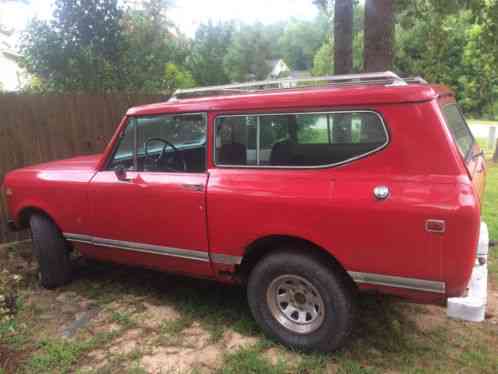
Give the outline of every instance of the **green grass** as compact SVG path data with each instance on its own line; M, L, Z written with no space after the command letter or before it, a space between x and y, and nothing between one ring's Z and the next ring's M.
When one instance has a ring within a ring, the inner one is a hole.
M100 333L88 339L83 340L71 341L53 338L41 340L38 344L37 349L28 362L25 367L25 371L31 373L55 373L53 372L67 373L71 372L72 366L86 353L109 342L113 338L113 334Z
M219 374L284 374L289 373L289 368L285 363L280 361L274 367L269 361L263 357L261 349L258 347L253 347L251 348L241 349L234 353L227 354L225 358L225 364L223 368L219 370Z
M487 223L490 233L491 238L498 241L498 164L488 161L487 166L487 176L485 196L484 206L483 213L484 219Z
M170 321L163 321L161 324L159 328L162 334L175 335L179 334L180 333L185 329L192 325L193 321L193 320L188 317L183 317L178 319Z
M494 126L498 126L498 121L486 120L475 119L471 119L466 121L469 123L467 124L472 125L476 125L478 124Z
M130 313L122 312L117 312L117 311L112 313L111 318L112 321L117 323L126 328L130 328L136 325L134 321L132 319L130 315Z
M487 175L485 197L483 212L483 217L488 226L490 238L490 240L498 241L498 164L488 161L487 168ZM491 278L498 282L498 247L490 248L490 256L489 269Z
M485 154L486 159L490 159L492 158L495 147L496 146L489 146L488 139L484 138L476 138L476 140L479 145Z

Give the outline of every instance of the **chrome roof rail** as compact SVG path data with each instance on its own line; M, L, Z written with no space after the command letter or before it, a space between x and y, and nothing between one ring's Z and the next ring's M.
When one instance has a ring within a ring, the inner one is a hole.
M285 89L290 89L312 87L334 86L368 84L381 84L397 86L403 85L407 85L409 81L422 83L423 79L419 78L409 78L405 80L391 71L384 72L353 74L303 78L297 79L291 78L287 78L272 80L256 81L223 85L210 86L176 90L170 100L175 100L183 98L190 98L223 95L246 94L252 92Z
M426 80L419 76L415 76L417 77L408 77L403 79L408 83L429 84L428 83Z

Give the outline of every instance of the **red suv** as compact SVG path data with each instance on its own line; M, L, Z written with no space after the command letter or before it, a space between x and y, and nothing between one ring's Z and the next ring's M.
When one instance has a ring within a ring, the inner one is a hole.
M483 319L486 300L486 276L487 230L479 215L485 180L484 158L448 88L428 84L421 79L402 79L390 72L358 75L327 77L304 81L285 80L182 90L167 102L129 109L104 153L17 169L6 176L4 185L13 229L30 228L42 286L53 288L67 283L71 275L70 251L75 250L88 257L246 285L251 312L265 333L282 343L297 349L331 351L341 346L352 330L356 290L373 290L418 302L448 304L448 314L474 320Z

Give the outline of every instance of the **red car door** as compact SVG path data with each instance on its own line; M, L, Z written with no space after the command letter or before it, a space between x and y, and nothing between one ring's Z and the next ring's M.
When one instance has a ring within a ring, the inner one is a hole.
M90 230L94 256L120 262L156 267L165 270L184 272L201 276L211 275L209 260L205 206L205 195L208 175L205 166L205 147L206 117L200 114L190 115L171 115L131 118L104 170L98 172L92 180L89 197L92 210L93 220Z

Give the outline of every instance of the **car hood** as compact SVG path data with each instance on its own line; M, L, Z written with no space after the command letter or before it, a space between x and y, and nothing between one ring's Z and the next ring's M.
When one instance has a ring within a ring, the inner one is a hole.
M95 171L98 164L101 159L102 154L96 154L94 155L82 156L66 159L49 162L26 167L23 170L49 171Z
M103 154L95 154L97 155L83 156L50 162L29 166L9 172L5 177L4 181L6 185L15 186L33 186L37 183L34 181L56 181L87 182L95 175L98 164Z

